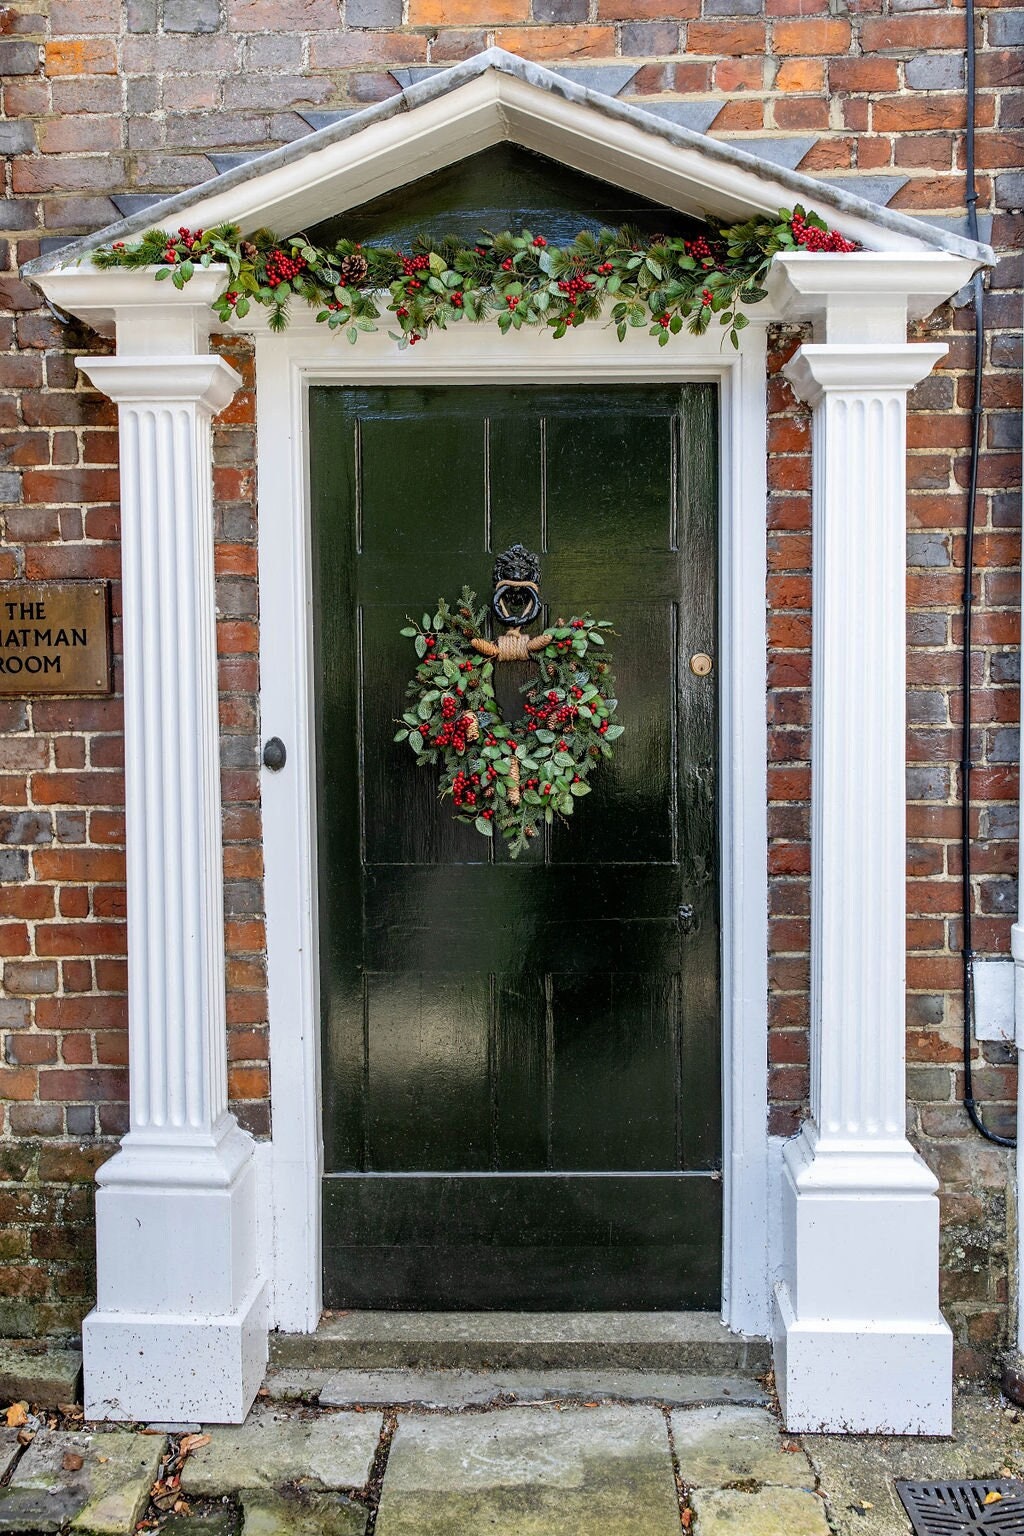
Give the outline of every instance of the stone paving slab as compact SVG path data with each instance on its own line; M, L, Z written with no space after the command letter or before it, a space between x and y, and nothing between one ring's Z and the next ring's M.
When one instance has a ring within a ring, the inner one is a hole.
M238 1536L241 1531L241 1513L237 1506L226 1502L221 1502L207 1509L194 1509L188 1514L171 1514L160 1527L160 1536Z
M317 1493L302 1498L286 1497L266 1491L242 1494L243 1516L242 1536L364 1536L368 1515L367 1508L347 1499L342 1495Z
M264 1380L263 1388L269 1401L296 1401L304 1399L317 1400L320 1392L336 1372L328 1368L320 1369L283 1367L269 1370Z
M77 1399L77 1387L82 1365L81 1351L49 1345L41 1349L37 1346L22 1347L11 1343L0 1343L0 1404L24 1400L40 1406L53 1407L60 1403L74 1403Z
M5 1478L17 1458L21 1448L18 1441L18 1431L14 1428L0 1427L0 1479Z
M284 1485L293 1482L310 1482L332 1490L364 1487L368 1482L382 1427L379 1414L327 1413L305 1420L265 1413L253 1414L244 1426L210 1428L211 1443L192 1452L186 1461L180 1478L184 1493L210 1496Z
M603 1407L592 1409L514 1408L488 1415L401 1417L392 1443L375 1536L519 1536L679 1536L680 1520L665 1419L655 1407Z
M907 1536L909 1522L895 1488L895 1480L938 1481L1024 1475L1024 1413L1002 1405L998 1398L977 1392L960 1393L954 1396L954 1438L946 1439L888 1436L831 1436L805 1435L800 1438L819 1477L836 1536Z
M128 1536L144 1508L165 1447L165 1439L122 1431L99 1433L44 1430L39 1430L12 1475L8 1488L0 1489L0 1531L54 1531L67 1522L75 1536Z
M673 1437L681 1476L686 1486L707 1489L731 1487L751 1483L814 1490L815 1474L797 1441L780 1430L778 1420L767 1410L754 1407L709 1407L678 1411L672 1414Z
M694 1493L691 1501L696 1517L696 1536L831 1536L822 1499L815 1494L791 1488L771 1487L755 1493L724 1489Z
M714 1403L764 1404L767 1396L754 1380L740 1377L712 1377L624 1371L477 1372L458 1370L423 1372L384 1369L376 1371L341 1370L332 1374L319 1389L319 1403L324 1406L379 1405L406 1405L453 1410L486 1405L505 1399L524 1403L573 1400L589 1401L614 1400L656 1402L672 1406Z

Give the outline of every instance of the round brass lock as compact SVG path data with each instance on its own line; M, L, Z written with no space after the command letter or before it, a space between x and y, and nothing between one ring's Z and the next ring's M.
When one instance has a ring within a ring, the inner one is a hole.
M691 656L689 665L692 672L699 677L706 677L713 670L713 662L711 656L706 653L698 652Z

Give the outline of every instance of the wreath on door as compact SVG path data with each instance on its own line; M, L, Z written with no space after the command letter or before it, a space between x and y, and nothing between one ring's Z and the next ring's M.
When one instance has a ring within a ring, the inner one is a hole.
M454 606L441 598L433 615L424 612L421 623L410 622L400 634L413 641L418 663L406 692L407 705L394 741L409 743L419 767L439 767L441 800L451 799L455 820L472 826L485 837L502 836L514 860L544 824L571 817L591 788L589 780L601 762L614 756L614 743L625 727L613 722L618 703L606 637L612 624L587 612L558 622L540 636L528 636L521 626L540 609L534 581L497 579L494 609L504 623L510 623L506 603L530 588L529 612L494 641L484 634L488 607L476 609L476 594L466 586ZM495 695L494 667L513 662L529 663L531 673L522 687L524 713L514 722L505 721Z

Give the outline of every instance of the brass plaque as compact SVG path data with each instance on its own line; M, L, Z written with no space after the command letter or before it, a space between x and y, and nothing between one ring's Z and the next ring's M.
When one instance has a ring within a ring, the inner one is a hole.
M104 581L44 583L24 582L0 585L0 695L71 694L102 694L110 690L110 614L109 583Z

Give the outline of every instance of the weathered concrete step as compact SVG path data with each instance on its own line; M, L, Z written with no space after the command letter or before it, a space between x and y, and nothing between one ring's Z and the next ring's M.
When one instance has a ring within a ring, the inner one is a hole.
M627 1313L395 1313L366 1312L326 1313L315 1333L271 1335L271 1366L337 1370L424 1369L452 1368L484 1371L566 1369L590 1370L623 1369L712 1376L754 1375L770 1368L770 1348L765 1339L731 1333L714 1313L699 1312Z
M24 1400L33 1405L53 1407L60 1403L73 1403L77 1401L77 1392L82 1363L81 1352L66 1346L36 1341L6 1341L0 1344L0 1403Z
M455 1369L426 1371L396 1369L327 1371L278 1366L269 1372L264 1385L271 1400L317 1401L322 1407L414 1407L454 1411L497 1405L524 1405L554 1402L642 1402L678 1407L713 1404L759 1405L768 1402L764 1390L753 1377L655 1373L624 1369L595 1371L569 1370L481 1372Z

